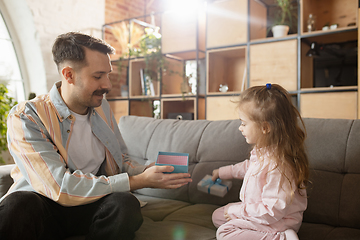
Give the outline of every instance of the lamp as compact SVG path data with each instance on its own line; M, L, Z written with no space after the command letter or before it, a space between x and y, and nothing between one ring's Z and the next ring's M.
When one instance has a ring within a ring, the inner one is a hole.
M318 44L316 42L312 42L310 46L310 48L306 54L306 56L311 57L319 57L320 55L318 51Z

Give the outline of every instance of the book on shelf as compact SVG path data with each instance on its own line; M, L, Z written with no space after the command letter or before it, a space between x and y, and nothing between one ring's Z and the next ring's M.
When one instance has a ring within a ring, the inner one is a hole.
M141 68L140 71L140 78L142 91L142 95L146 95L146 87L144 75L144 69Z

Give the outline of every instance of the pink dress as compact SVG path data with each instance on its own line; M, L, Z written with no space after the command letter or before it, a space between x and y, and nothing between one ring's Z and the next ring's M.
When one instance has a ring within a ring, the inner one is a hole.
M291 228L297 232L301 225L304 212L307 206L306 190L302 190L300 195L293 180L292 187L287 179L281 173L278 169L274 169L274 164L271 160L269 155L264 156L263 163L260 162L255 150L252 150L250 159L235 165L226 166L219 169L219 174L221 179L230 179L232 178L243 179L243 184L240 193L240 198L241 202L231 203L214 211L212 218L214 225L218 227L217 234L217 239L248 239L277 240L285 239L284 231ZM232 220L227 221L224 216L225 209Z

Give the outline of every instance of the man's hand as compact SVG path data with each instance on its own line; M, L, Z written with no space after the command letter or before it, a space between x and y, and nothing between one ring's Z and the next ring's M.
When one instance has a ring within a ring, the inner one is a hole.
M165 174L165 172L172 172L175 168L172 166L153 166L146 168L144 172L138 175L132 176L129 177L130 185L130 191L143 188L152 188L173 189L178 188L191 182L192 180L189 173L181 173Z

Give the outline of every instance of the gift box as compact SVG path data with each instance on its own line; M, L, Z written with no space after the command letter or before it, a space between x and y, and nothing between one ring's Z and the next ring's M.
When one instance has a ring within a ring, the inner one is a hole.
M212 176L208 175L206 175L197 185L197 189L203 192L217 196L222 197L224 197L227 192L231 189L232 185L232 181L228 181L222 180L218 178L215 182L211 180Z
M174 167L174 171L170 173L187 173L188 171L188 164L189 154L187 153L166 152L165 152L159 152L158 155L155 165L163 166L170 165Z

